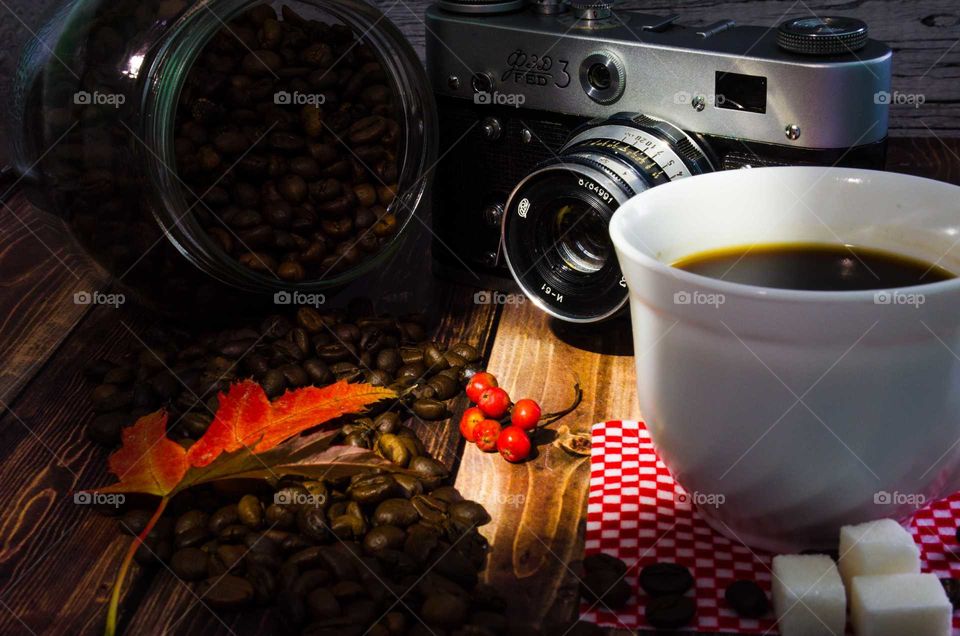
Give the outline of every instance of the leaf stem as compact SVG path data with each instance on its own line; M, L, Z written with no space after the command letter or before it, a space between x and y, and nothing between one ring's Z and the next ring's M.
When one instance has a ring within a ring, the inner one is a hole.
M132 542L120 566L117 577L113 586L108 612L105 630L105 636L114 636L116 632L120 597L124 581L132 563L136 551L159 520L169 501L169 495L161 498L158 507L141 532Z

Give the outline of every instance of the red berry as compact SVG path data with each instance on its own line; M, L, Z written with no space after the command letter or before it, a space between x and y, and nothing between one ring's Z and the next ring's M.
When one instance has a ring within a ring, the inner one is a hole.
M511 415L511 423L516 426L524 430L528 431L536 428L541 416L541 409L539 405L535 400L529 399L521 399L515 403Z
M471 407L465 410L459 424L460 431L463 437L470 442L475 442L475 433L478 424L486 418L483 412L477 407Z
M504 389L497 387L493 387L485 390L481 393L477 404L482 411L490 418L497 419L501 418L509 410L510 404L510 397Z
M532 447L530 438L526 432L521 428L517 426L508 426L502 430L497 440L496 446L500 453L507 461L514 462L519 462L527 459L530 455Z
M475 404L479 402L480 396L483 391L489 388L498 386L497 380L492 374L485 372L479 372L472 376L466 386L466 393L469 399Z
M475 429L475 440L478 448L485 452L494 452L497 448L497 442L501 432L501 428L500 423L494 420L487 419L480 422Z

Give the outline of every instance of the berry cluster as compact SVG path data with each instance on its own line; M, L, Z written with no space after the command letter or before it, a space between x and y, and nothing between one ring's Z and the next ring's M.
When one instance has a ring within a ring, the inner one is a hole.
M474 442L484 452L498 451L509 462L521 462L530 456L532 449L531 435L541 421L541 408L534 399L522 399L513 404L506 390L499 387L495 376L486 372L474 374L466 387L467 396L476 405L467 409L460 420L460 432L470 442Z

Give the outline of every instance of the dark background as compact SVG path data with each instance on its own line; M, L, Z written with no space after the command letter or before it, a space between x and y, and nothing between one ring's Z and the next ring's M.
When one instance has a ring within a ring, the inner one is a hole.
M684 24L704 24L729 17L740 23L774 27L785 19L809 14L853 16L869 22L872 36L888 43L895 51L893 88L903 93L924 95L925 103L918 108L908 105L893 106L890 131L897 136L960 136L960 4L955 0L854 0L843 1L765 0L696 0L680 2L630 0L617 6L659 14L680 13ZM41 30L45 15L60 3L52 0L0 0L0 94L6 99L14 73L19 48ZM376 4L407 33L422 59L424 26L422 20L427 0L374 0ZM0 158L5 154L7 134L0 131Z

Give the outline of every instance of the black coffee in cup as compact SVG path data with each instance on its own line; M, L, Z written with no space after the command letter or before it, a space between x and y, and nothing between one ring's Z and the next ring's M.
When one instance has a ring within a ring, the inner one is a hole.
M766 244L740 246L702 252L685 257L673 263L674 267L697 274L726 281L764 287L801 290L834 291L848 291L896 288L932 283L952 279L955 275L936 264L878 249L836 244Z

